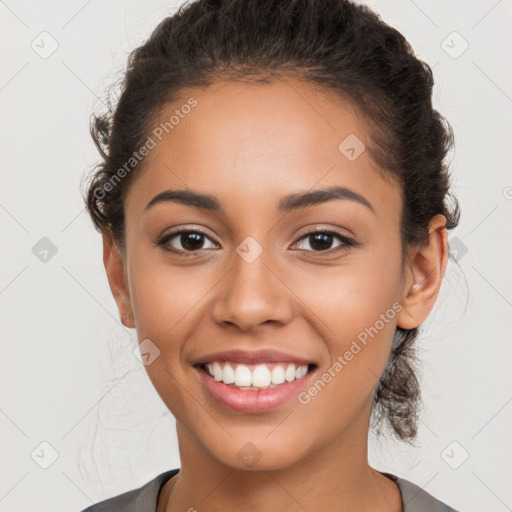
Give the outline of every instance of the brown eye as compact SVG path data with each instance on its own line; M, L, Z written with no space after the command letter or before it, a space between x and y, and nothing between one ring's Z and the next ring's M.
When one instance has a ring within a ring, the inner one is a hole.
M217 246L206 234L201 231L195 230L183 230L174 232L164 236L158 243L159 246L163 246L167 250L178 253L191 253L203 250L206 248L214 248ZM212 247L204 247L205 242L209 241L213 244Z
M356 245L355 241L350 238L333 231L313 231L301 237L297 243L304 241L306 242L305 246L300 249L315 252L335 252L339 249L348 248ZM332 249L332 244L337 240L341 242Z

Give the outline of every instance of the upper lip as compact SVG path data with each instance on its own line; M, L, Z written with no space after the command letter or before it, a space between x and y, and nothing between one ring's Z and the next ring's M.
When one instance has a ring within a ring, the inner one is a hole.
M276 363L277 362L287 362L294 363L298 365L315 364L310 360L306 359L290 354L279 351L269 349L256 351L249 351L238 349L233 349L207 354L196 359L194 364L198 365L202 364L211 363L217 361L229 361L241 364Z

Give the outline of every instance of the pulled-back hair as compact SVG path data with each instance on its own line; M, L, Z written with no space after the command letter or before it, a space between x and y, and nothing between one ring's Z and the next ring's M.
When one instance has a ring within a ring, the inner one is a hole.
M124 200L131 183L144 168L144 159L113 186L106 185L146 141L155 117L164 106L177 99L184 88L208 85L220 80L269 82L278 77L292 77L312 82L358 107L368 133L367 149L383 175L399 183L403 201L400 225L402 260L407 248L427 242L429 220L438 213L446 216L448 230L456 227L459 220L458 200L449 192L450 181L445 157L453 144L453 135L450 125L432 106L433 75L430 67L415 56L413 50L402 34L382 21L369 7L346 0L198 0L181 6L174 15L167 17L156 27L147 41L130 54L126 73L122 78L119 98L106 113L92 116L91 133L102 158L92 174L83 199L97 231L108 230L121 250L125 248ZM373 426L381 427L384 419L398 438L411 441L417 434L418 411L421 395L415 368L415 342L420 328L407 329L397 328L387 366L375 390L372 407Z

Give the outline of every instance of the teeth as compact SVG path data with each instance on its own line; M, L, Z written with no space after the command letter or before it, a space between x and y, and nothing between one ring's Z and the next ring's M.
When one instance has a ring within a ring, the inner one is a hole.
M265 364L261 364L250 367L244 364L212 362L206 365L210 375L217 381L233 385L242 389L262 389L272 387L304 377L307 373L308 369L308 365L297 366L292 363L271 364L272 368Z
M230 365L225 365L223 371L223 376L222 381L226 384L230 384L235 383L235 372L233 369Z
M299 379L305 376L307 372L307 366L305 365L301 366L300 366L296 369L295 378L298 379Z
M250 369L245 365L238 365L235 370L235 382L234 382L236 386L251 386L252 375Z
M223 370L219 363L215 362L213 364L213 373L214 379L218 381L222 381L223 377Z
M268 387L271 383L271 375L270 371L266 365L263 364L256 366L252 374L252 386L261 388Z
M271 379L273 384L280 384L284 383L285 379L285 371L283 367L281 366L277 366L273 368L271 375Z
M286 368L285 375L285 380L288 382L292 382L294 379L295 381L295 376L296 372L295 365L291 364Z

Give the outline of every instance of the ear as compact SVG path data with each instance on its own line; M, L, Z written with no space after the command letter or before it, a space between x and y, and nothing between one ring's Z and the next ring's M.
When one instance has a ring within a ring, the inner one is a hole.
M124 260L117 246L108 230L104 230L102 234L103 242L103 260L111 291L116 302L121 317L121 321L124 326L131 328L135 327L128 286L127 283Z
M429 239L426 245L414 248L407 258L401 304L403 308L397 316L397 325L404 329L411 329L417 327L425 321L435 304L442 282L448 261L448 248L446 222L445 216L440 214L433 217L429 225Z

